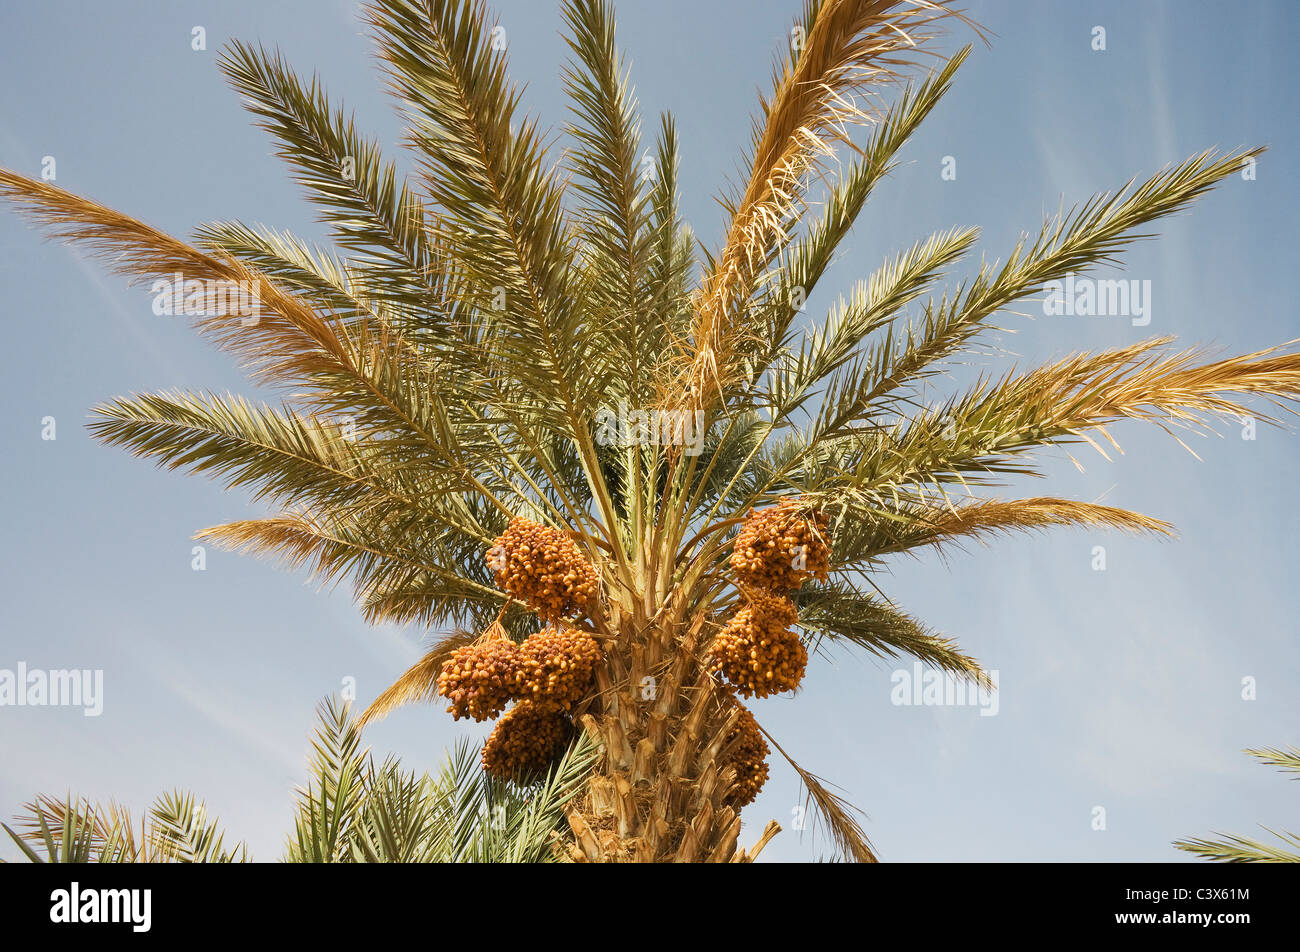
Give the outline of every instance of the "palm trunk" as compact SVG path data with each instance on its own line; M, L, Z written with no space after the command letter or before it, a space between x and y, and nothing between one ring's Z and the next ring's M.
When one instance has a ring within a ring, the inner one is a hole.
M706 616L700 615L692 625L660 626L606 647L606 664L597 672L596 695L578 721L602 744L603 752L585 794L569 812L568 821L575 840L568 850L573 860L593 862L738 862L750 860L780 828L773 821L750 853L736 847L742 821L737 810L726 801L736 772L721 757L727 737L741 712L700 662L697 651Z

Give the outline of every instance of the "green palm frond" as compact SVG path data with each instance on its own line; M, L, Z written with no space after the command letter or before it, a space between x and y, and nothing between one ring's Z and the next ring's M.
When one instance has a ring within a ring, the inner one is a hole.
M1290 748L1268 748L1248 749L1244 752L1267 765L1274 766L1288 772L1300 774L1300 748L1288 747Z
M831 387L817 431L838 434L864 417L873 418L895 408L911 387L934 371L935 365L969 345L987 325L988 319L1021 298L1040 292L1047 282L1086 272L1100 265L1116 264L1125 244L1151 236L1133 230L1182 210L1223 179L1238 172L1244 159L1261 155L1263 148L1223 154L1208 150L1160 172L1134 188L1132 182L1113 194L1103 193L1046 222L1032 242L1024 235L1002 264L985 264L974 278L926 307L920 326L903 328L873 347Z
M351 717L349 705L331 697L317 709L321 724L313 741L314 752L308 781L298 790L298 807L294 833L287 843L286 860L290 862L318 863L343 862L349 857L348 845L354 828L359 821L365 800L364 774L367 751L361 747L360 730Z
M341 515L328 520L303 510L261 519L247 520L210 528L195 536L200 540L210 540L229 550L274 557L290 569L308 566L313 577L328 585L348 577L369 620L403 623L418 619L426 624L476 624L499 613L507 597L491 585L491 577L480 556L482 544L477 537L456 533L439 524L434 535L413 524L389 525Z
M170 468L210 474L229 488L254 488L254 498L313 508L320 517L341 519L363 511L375 528L423 530L427 536L443 536L452 532L480 543L490 540L489 528L502 522L456 492L462 485L466 464L444 455L447 465L441 472L430 466L432 454L422 457L423 467L403 465L405 457L396 458L389 442L357 438L358 418L353 416L323 417L252 404L241 398L177 393L144 395L112 401L97 408L90 430L99 439Z
M1300 862L1300 835L1263 829L1279 839L1281 845L1271 844L1236 835L1219 834L1220 839L1192 839L1175 841L1173 845L1180 850L1192 853L1206 860L1229 863L1284 862L1289 863Z
M242 842L227 850L219 822L207 818L205 806L191 795L179 791L159 797L142 819L135 819L128 810L116 804L101 805L69 796L61 800L41 795L26 806L26 813L18 818L19 832L3 827L31 862L96 863L216 863L247 862L248 853ZM46 850L43 858L34 847Z
M365 261L369 293L405 304L402 313L419 315L444 327L452 315L455 294L447 295L445 259L430 239L424 204L399 177L395 166L382 160L377 144L358 133L353 118L332 104L314 76L308 84L299 79L277 53L234 40L222 53L220 67L253 113L261 117L262 125L280 141L280 154L296 166L298 180L322 209L324 219L332 226L339 245Z
M541 133L534 119L518 116L519 92L508 80L504 44L496 44L480 2L379 0L367 9L394 88L401 94L411 121L410 140L421 156L421 173L441 215L440 226L455 237L459 254L487 307L494 288L503 289L504 305L493 312L494 331L489 345L502 363L525 378L519 383L544 386L571 414L586 397L584 365L590 343L582 336L582 310L571 305L575 284L561 187L545 170Z
M291 292L313 300L340 317L372 317L379 320L379 312L368 290L356 281L347 264L329 250L311 246L295 236L263 226L251 226L236 222L214 222L201 226L194 234L199 247L215 255L226 255L239 259Z
M1195 838L1175 841L1173 845L1177 848L1211 861L1230 863L1300 863L1300 834L1261 827L1276 839L1277 843L1267 843L1238 835L1216 834L1217 839ZM1285 772L1300 774L1300 748L1250 748L1244 752L1265 764L1279 768Z
M694 237L689 227L681 219L678 179L680 168L680 149L675 122L670 112L660 116L660 126L655 148L653 181L650 193L650 226L653 232L647 280L652 320L648 321L648 329L658 329L663 336L657 340L643 330L642 337L647 348L659 345L652 353L656 362L664 362L670 343L687 337L690 316L690 295L696 263ZM651 377L657 381L661 375L655 372Z
M983 685L989 685L987 676L978 662L960 650L955 642L932 632L921 623L880 598L857 590L850 583L834 581L816 586L809 586L799 593L800 625L813 636L815 645L823 641L859 648L877 657L888 658L909 655L931 666Z
M546 776L523 795L513 785L505 790L504 828L493 830L494 838L490 855L498 857L500 862L526 862L557 861L565 859L555 845L564 838L557 834L567 808L585 789L587 778L600 756L600 750L585 733L580 732L577 738Z
M930 237L912 246L909 250L886 262L865 282L856 287L848 302L842 300L820 326L806 333L797 351L792 350L776 360L770 371L770 395L765 402L771 407L773 422L785 419L812 398L815 386L855 357L862 342L875 331L886 325L909 303L917 298L949 266L960 259L974 244L978 237L978 229L956 229Z
M644 186L648 177L641 162L640 123L625 67L616 46L613 12L605 0L567 0L561 12L570 32L566 38L576 61L565 69L565 85L575 113L567 131L576 144L569 159L576 175L572 186L581 197L579 216L584 252L593 287L591 307L606 316L598 328L607 335L601 355L610 364L611 385L635 407L648 403L643 389L649 381L646 371L658 357L665 334L651 319L654 289L649 280L655 235L651 225L651 194Z
M585 734L577 739L544 777L523 786L490 780L481 771L477 747L462 739L451 750L435 776L414 774L391 757L379 766L361 745L359 724L352 718L349 705L331 697L320 705L309 778L299 790L294 832L289 836L283 860L294 863L365 862L401 863L462 862L507 863L557 862L569 859L560 844L565 811L581 793L600 750ZM250 859L243 843L227 848L224 833L195 796L178 791L160 797L139 822L118 805L99 806L85 799L40 797L27 805L15 828L2 825L27 860L34 863L233 863Z
M247 850L241 843L232 850L225 849L224 836L215 820L207 819L205 806L190 794L178 791L161 796L150 809L151 831L156 849L170 861L184 863L226 863L247 861Z
M322 726L316 743L315 778L302 792L298 830L287 855L291 861L392 862L545 862L563 858L553 847L565 807L580 793L598 752L590 741L581 736L544 778L528 786L507 785L487 778L479 767L477 749L464 740L457 743L436 775L415 776L390 759L378 767L359 744L359 728L346 706L330 700L321 709Z
M366 786L367 794L349 841L352 862L410 863L435 862L441 859L436 840L427 834L435 819L438 799L430 795L428 779L403 770L391 758L378 768L371 764L367 766Z

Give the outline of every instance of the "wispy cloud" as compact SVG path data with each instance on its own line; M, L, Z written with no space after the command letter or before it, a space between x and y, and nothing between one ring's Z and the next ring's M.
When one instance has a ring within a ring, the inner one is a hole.
M210 682L202 679L159 646L150 644L148 640L138 638L126 648L139 658L142 667L167 691L218 729L244 742L247 747L294 774L301 773L305 753L297 743L291 745L278 737L273 729L268 730L268 724L274 724L275 718L269 716L265 699L241 698L227 680L219 682L224 688L219 695Z

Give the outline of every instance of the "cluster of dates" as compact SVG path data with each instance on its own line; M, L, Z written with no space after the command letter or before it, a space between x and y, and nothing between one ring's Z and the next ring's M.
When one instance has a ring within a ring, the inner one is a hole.
M761 698L796 689L804 676L809 655L796 628L799 614L790 593L810 578L826 579L831 565L826 514L807 510L795 500L787 499L770 508L750 512L736 538L729 563L731 578L742 597L739 609L715 637L709 651L710 666L727 680L738 695ZM741 714L725 742L727 764L737 772L727 799L739 809L755 799L770 775L767 759L770 750L752 713L741 705Z
M796 629L798 613L789 593L810 578L824 579L829 571L830 555L825 514L818 512L805 513L795 500L783 500L775 507L750 513L735 540L730 566L734 583L743 596L743 604L715 639L710 654L713 668L721 673L743 697L763 697L796 689L806 670L807 652Z
M568 746L575 730L570 713L589 691L603 654L596 640L564 621L586 615L597 591L598 574L571 539L557 530L516 516L488 552L488 561L498 585L553 625L517 644L496 623L478 641L455 650L443 665L437 684L439 694L449 700L448 713L482 722L500 716L481 752L484 769L496 777L530 780L543 773Z
M574 541L561 531L520 517L515 517L489 550L488 561L498 587L525 604L545 622L557 623L566 618L584 617L597 593L598 575Z
M483 751L483 765L490 773L503 777L533 776L543 769L567 746L573 732L569 712L590 688L602 653L598 643L585 633L570 629L544 629L518 644L508 639L499 629L472 644L457 649L444 664L438 680L438 693L451 702L447 710L455 717L484 721L498 716L513 701L516 707L498 721Z
M732 765L736 771L736 777L728 793L728 802L738 809L747 805L756 798L769 777L769 768L766 761L769 749L754 715L742 705L740 717L729 733L726 742L726 747L730 752L724 761L724 765Z

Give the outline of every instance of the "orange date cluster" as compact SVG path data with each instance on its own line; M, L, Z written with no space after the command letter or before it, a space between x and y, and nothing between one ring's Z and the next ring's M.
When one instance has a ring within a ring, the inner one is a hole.
M735 581L747 587L772 591L786 591L797 588L809 577L824 579L830 568L830 549L827 539L828 519L822 512L802 513L794 500L782 500L777 506L751 512L735 540L730 565Z
M488 551L488 561L498 587L523 602L545 621L556 623L563 619L584 617L597 593L598 577L595 569L585 558L575 542L559 530L516 516Z
M796 607L788 597L750 590L746 595L748 601L715 638L710 654L714 670L720 671L742 696L761 698L795 689L802 679L807 663L807 652L798 634L793 628L798 619Z
M769 748L753 715L747 708L740 706L741 716L728 734L725 744L729 753L723 762L735 768L737 776L727 797L728 802L738 809L747 805L756 798L769 777L769 769L766 759L769 753Z
M776 506L750 512L736 537L729 563L734 584L741 596L739 609L715 638L709 652L709 663L743 696L761 698L798 688L806 670L807 652L797 631L798 612L788 593L810 578L824 579L829 575L831 550L828 540L828 519L823 512L808 509L795 499L782 499Z
M562 712L525 701L518 704L497 722L483 748L481 760L485 772L500 779L512 779L529 782L544 774L567 747L573 736L574 728L571 720Z

